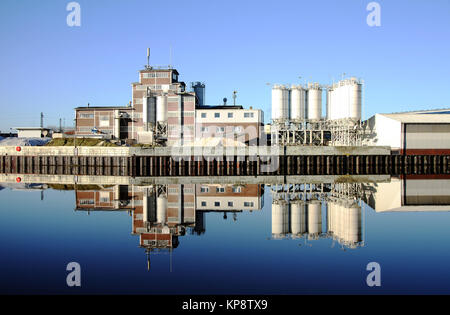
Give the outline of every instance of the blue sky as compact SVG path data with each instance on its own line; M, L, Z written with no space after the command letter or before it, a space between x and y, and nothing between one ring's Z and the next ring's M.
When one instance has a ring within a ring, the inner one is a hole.
M44 111L46 124L58 125L59 118L64 118L67 126L73 124L73 107L87 105L125 105L131 98L131 83L138 80L137 72L146 62L146 47L152 47L151 64L168 65L171 45L173 50L173 63L185 82L202 81L206 83L206 100L208 104L219 104L224 96L230 99L233 90L238 90L238 103L264 109L266 122L270 119L270 89L266 83L299 83L298 77L327 84L340 78L343 72L365 79L364 119L375 113L450 107L450 61L450 0L417 1L378 1L381 6L381 27L369 27L366 22L368 0L269 1L233 0L162 1L124 0L109 1L99 0L78 0L81 7L81 27L68 27L66 23L68 1L1 0L0 5L0 104L2 111L0 118L0 130L5 131L14 126L39 125L39 112Z

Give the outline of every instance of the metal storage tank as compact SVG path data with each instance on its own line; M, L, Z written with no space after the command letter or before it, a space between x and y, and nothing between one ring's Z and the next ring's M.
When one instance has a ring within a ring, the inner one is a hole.
M287 203L280 201L282 202L272 203L272 238L281 238L289 232L289 227L288 223L289 215L289 207Z
M155 124L156 122L156 98L154 97L148 97L144 96L143 99L143 122L145 127L147 123L150 123Z
M163 195L161 195L157 197L156 205L157 209L157 222L163 224L166 222L167 210L167 196Z
M308 231L310 235L318 235L318 234L322 233L322 224L321 209L321 205L320 201L311 201L308 205Z
M296 201L292 203L291 204L291 232L293 236L299 236L303 235L306 231L306 216L305 205L301 202Z
M356 80L352 80L350 87L350 92L349 117L351 118L360 120L361 119L362 97L362 84L358 83Z
M292 85L291 88L291 96L290 115L290 119L294 121L304 120L305 116L305 91L301 85L295 86L297 85Z
M306 111L306 118L310 120L320 120L322 115L322 89L318 83L313 83L315 84L308 84L307 98Z
M281 118L282 99L283 98L282 91L281 87L278 85L274 85L272 89L272 119L273 121L277 120Z
M156 108L156 121L161 122L167 121L168 102L167 97L166 95L162 95L157 97Z
M200 82L192 82L191 85L191 87L195 93L196 97L198 102L197 105L201 106L205 105L205 84Z

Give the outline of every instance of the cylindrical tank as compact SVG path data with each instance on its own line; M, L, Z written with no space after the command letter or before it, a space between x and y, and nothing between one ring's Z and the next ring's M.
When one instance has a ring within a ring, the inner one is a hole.
M307 97L307 103L306 108L307 116L306 118L310 120L320 120L322 115L322 88L318 85L320 84L314 83L316 84L309 84L308 86Z
M156 113L156 118L157 122L163 122L167 121L167 112L168 108L167 101L167 95L157 96Z
M275 238L280 238L284 236L289 230L288 222L289 216L288 206L286 203L282 202L277 202L279 203L273 203L272 206L272 236Z
M285 120L289 119L289 90L283 86L279 85L274 85L272 89L272 120Z
M164 195L159 195L157 199L157 222L163 224L166 222L167 208L167 197Z
M301 120L305 118L305 91L302 86L300 86L292 85L291 90L291 96L290 115L290 119L294 121L296 121Z
M356 204L346 208L346 228L345 239L348 243L353 244L359 243L361 240L361 208Z
M349 114L350 118L356 119L359 120L361 119L362 97L362 84L353 81L351 85L350 86L350 103Z
M312 201L312 202L308 204L308 231L310 235L313 234L319 234L322 232L322 228L321 207L321 203L318 201Z
M291 203L291 232L293 236L300 236L306 232L306 215L305 206L303 203L293 202L295 203Z

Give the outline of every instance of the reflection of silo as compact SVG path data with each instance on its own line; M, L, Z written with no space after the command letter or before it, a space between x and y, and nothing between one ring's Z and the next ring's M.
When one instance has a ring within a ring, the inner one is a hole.
M167 208L167 197L164 195L160 195L157 199L157 222L163 224L166 222Z
M291 232L293 236L299 236L303 235L306 231L306 215L305 206L303 203L295 202L291 204Z
M361 209L356 203L348 207L345 207L346 218L345 219L345 232L344 236L345 241L351 244L355 244L360 242L362 237L361 236Z
M154 193L145 188L142 202L143 212L143 222L155 222L156 217L155 216L155 197Z
M308 205L308 231L310 235L317 235L321 233L322 233L322 228L321 207L321 203L318 201L311 201Z
M289 209L288 205L284 202L272 203L272 236L275 238L282 237L289 232Z

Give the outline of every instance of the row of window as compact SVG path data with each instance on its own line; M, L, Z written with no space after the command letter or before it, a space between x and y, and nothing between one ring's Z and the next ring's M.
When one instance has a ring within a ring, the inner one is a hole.
M244 202L244 207L254 207L254 202ZM221 202L219 201L215 201L214 203L214 207L219 207L221 206ZM234 205L233 201L228 201L227 204L228 207L233 207ZM207 207L207 202L205 201L201 201L201 206L203 207Z
M244 114L244 118L253 118L254 116L254 112L245 112ZM219 112L215 112L214 114L214 118L219 118L221 117L221 113ZM234 117L234 113L230 112L227 113L227 118L232 118ZM205 118L207 117L207 113L201 113L201 118Z
M225 132L225 127L216 127L216 133L221 133ZM242 132L242 128L239 126L235 126L233 129L233 131L237 133ZM201 127L201 132L204 133L208 133L209 131L209 127Z
M203 193L208 193L210 187L206 187L202 186L200 189L200 192ZM241 193L241 187L237 186L239 187L232 187L232 192L235 193ZM224 193L225 191L225 187L216 187L216 193Z
M151 73L143 73L143 78L169 78L169 72L153 72Z

